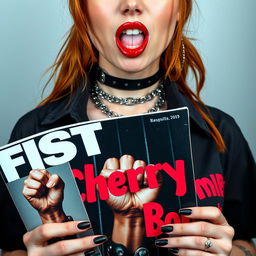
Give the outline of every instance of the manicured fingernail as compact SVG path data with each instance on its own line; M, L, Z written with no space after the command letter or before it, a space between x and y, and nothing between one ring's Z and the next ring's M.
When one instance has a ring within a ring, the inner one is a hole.
M160 240L156 240L155 243L156 246L164 246L168 244L168 240L166 239L162 239Z
M161 231L166 233L167 232L172 232L173 230L173 226L162 226L161 229Z
M95 238L93 239L95 240L93 240L95 244L99 244L107 241L108 240L106 236L100 236Z
M87 221L85 222L80 222L77 226L78 228L82 230L85 229L89 228L91 225L91 223Z
M177 248L168 248L168 250L170 253L177 254L179 253L179 249Z
M90 250L92 251L88 251L84 253L85 256L89 256L93 255L96 251L94 250Z
M181 215L191 215L192 214L192 210L190 209L180 209L179 212Z

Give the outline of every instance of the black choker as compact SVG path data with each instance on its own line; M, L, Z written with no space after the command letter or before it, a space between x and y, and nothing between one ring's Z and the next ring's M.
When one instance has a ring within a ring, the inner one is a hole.
M123 90L137 90L146 88L151 86L156 83L159 79L163 77L163 72L161 69L156 73L152 76L146 78L140 79L125 79L112 76L103 71L98 65L95 69L94 73L95 79L96 80L101 83L113 88Z

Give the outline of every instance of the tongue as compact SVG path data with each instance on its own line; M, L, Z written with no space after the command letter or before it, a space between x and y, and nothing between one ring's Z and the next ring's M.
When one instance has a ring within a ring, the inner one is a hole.
M142 45L144 38L143 34L134 35L130 35L125 34L121 35L121 41L124 46L138 46Z

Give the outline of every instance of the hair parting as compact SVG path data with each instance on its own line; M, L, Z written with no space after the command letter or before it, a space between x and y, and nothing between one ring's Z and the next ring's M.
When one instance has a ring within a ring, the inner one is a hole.
M180 17L175 30L172 41L160 58L167 77L171 80L176 82L180 91L189 98L208 126L219 151L223 152L226 150L224 141L200 97L200 93L204 85L205 79L205 68L201 58L198 52L191 42L191 39L183 35L184 27L190 16L192 9L192 0L180 0ZM46 87L52 79L56 78L53 89L49 96L44 99L38 106L44 105L50 102L55 101L67 95L71 95L77 88L80 80L85 77L95 62L97 62L97 52L89 38L87 24L88 24L86 7L83 0L69 0L69 7L74 23L70 30L67 38L59 52L53 65L47 71L52 71L49 79L46 84ZM195 77L196 86L196 90L194 93L187 83L187 77L190 69ZM182 42L184 43L186 54L184 67L182 61Z

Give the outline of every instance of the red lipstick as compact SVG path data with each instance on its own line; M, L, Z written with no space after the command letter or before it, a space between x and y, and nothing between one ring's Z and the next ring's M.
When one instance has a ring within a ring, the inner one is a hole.
M126 56L130 58L134 58L142 54L146 47L149 39L149 34L147 28L140 22L126 22L119 26L116 32L116 43L121 53ZM136 35L133 35L133 30Z

